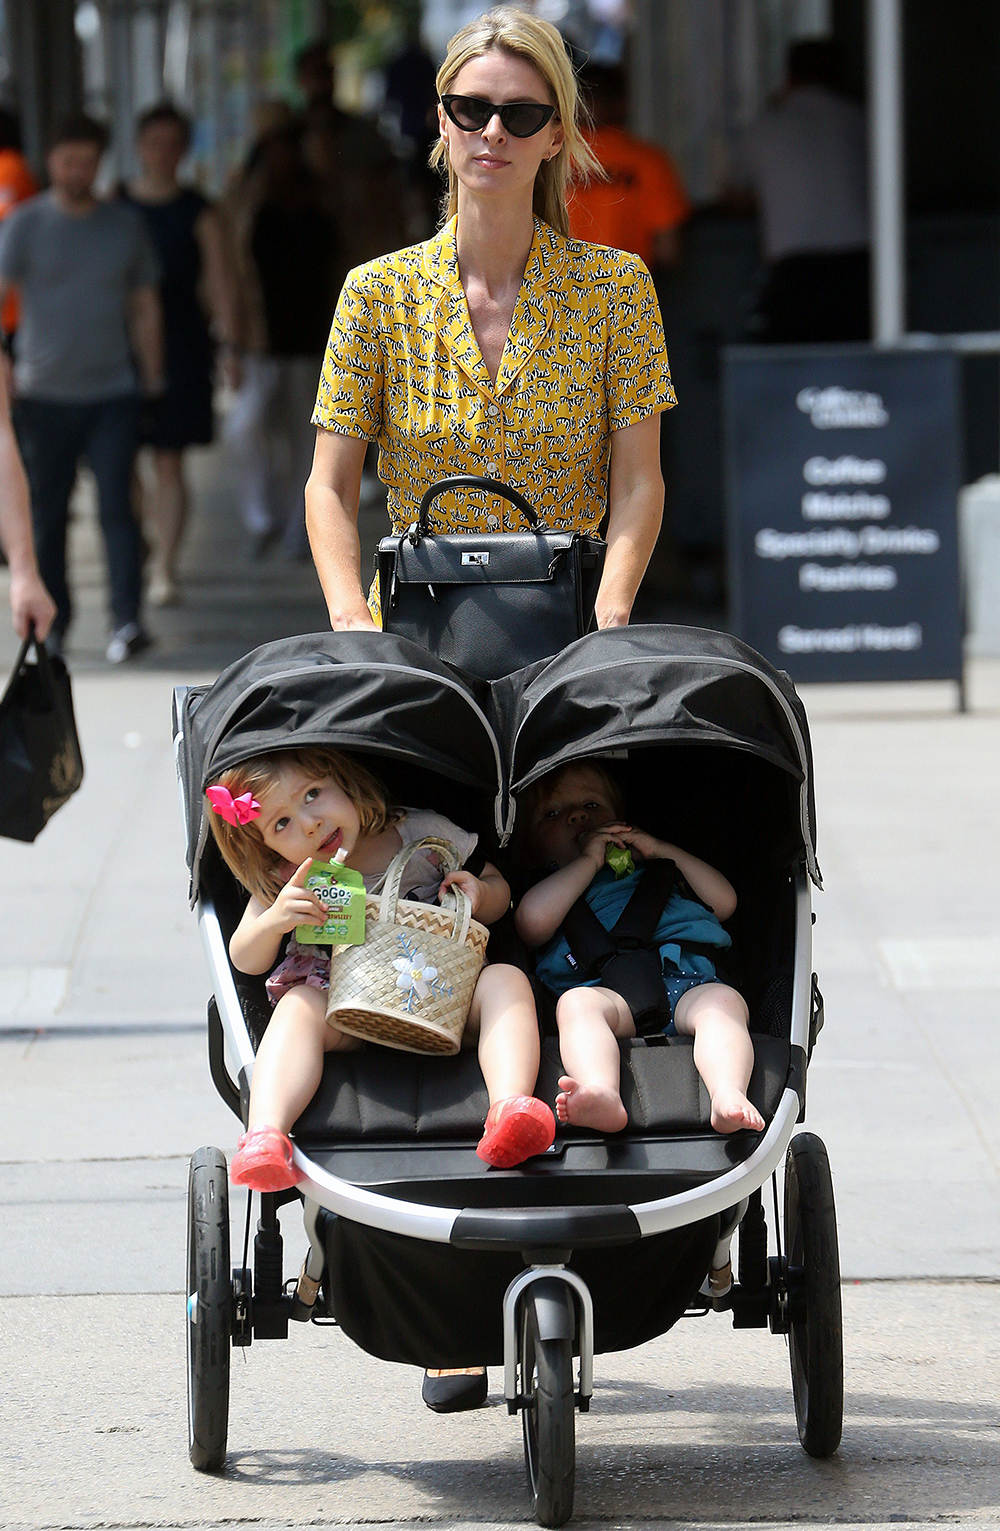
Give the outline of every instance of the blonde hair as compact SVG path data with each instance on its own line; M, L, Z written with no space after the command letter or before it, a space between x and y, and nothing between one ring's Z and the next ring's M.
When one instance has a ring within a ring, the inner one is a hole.
M592 176L604 177L604 172L583 135L581 125L586 119L577 78L561 35L553 25L508 4L486 12L456 33L449 42L447 54L438 72L435 84L439 95L444 94L465 64L496 49L521 59L538 70L556 107L556 116L565 136L559 152L539 166L534 185L533 212L565 236L570 232L565 197L570 179L585 180ZM448 164L448 189L445 218L454 217L458 206L458 179L447 157L446 143L439 137L430 154L431 167Z
M285 750L252 758L219 773L211 784L226 787L235 798L249 791L255 798L274 787L284 771L292 767L309 777L329 779L348 796L358 812L362 836L378 835L403 815L389 805L384 787L365 767L351 757L332 749L319 746ZM288 877L282 874L283 859L266 845L256 822L234 827L208 806L209 823L223 859L240 883L265 905L273 903Z

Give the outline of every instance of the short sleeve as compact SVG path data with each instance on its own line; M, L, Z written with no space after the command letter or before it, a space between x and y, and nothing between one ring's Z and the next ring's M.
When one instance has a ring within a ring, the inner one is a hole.
M635 257L622 267L612 302L606 376L609 427L614 432L674 406L677 402L671 380L660 311L651 276L641 261Z
M20 283L26 278L28 265L27 248L27 225L22 213L16 210L7 216L0 225L0 279L12 283Z
M382 352L374 320L366 297L349 275L339 298L326 351L312 423L321 428L355 438L375 441L381 429L384 369Z

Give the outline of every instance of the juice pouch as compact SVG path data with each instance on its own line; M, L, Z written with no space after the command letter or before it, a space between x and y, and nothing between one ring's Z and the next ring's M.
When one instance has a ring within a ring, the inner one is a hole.
M321 928L311 924L300 925L295 928L295 939L302 944L359 945L365 942L365 889L362 874L339 864L318 860L313 862L306 879L306 888L329 912L326 922Z

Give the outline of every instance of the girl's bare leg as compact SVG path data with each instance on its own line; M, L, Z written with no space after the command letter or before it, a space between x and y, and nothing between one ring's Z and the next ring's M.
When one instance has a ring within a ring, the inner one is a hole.
M357 1047L356 1040L330 1026L326 1020L327 991L302 984L284 994L276 1005L256 1054L251 1084L248 1129L264 1126L274 1127L287 1134L316 1092L322 1078L324 1052Z
M487 1087L491 1106L512 1096L533 1094L539 1068L540 1046L534 999L526 974L509 965L500 964L483 968L474 993L467 1030L473 1036L478 1035L479 1062Z
M573 989L561 996L557 1004L556 1015L561 1056L567 1072L559 1081L561 1093L556 1099L556 1114L561 1121L603 1132L620 1132L627 1124L628 1117L620 1093L620 1065L619 1038L634 1036L635 1031L631 1013L625 1001L613 991L598 986Z
M688 990L677 1003L673 1022L679 1034L694 1036L694 1063L712 1099L711 1124L721 1134L743 1129L762 1131L765 1125L762 1117L746 1096L754 1059L753 1045L748 1031L749 1017L746 1003L737 991L721 983L710 983Z
M177 555L187 516L187 491L183 471L182 453L177 450L154 450L155 484L152 506L147 525L149 538L152 544L150 598L153 604L167 604L176 598L175 584Z
M536 1083L540 1057L540 1046L534 998L526 976L518 969L503 964L484 968L477 984L465 1034L470 1041L478 1035L478 1058L487 1086L491 1106L514 1095L532 1095ZM481 1376L485 1369L479 1366L460 1368L427 1368L426 1375L432 1378L444 1376Z

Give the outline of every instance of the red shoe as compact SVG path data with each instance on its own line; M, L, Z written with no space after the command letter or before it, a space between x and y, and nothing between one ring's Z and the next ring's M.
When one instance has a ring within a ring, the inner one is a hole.
M555 1121L551 1108L536 1098L518 1094L492 1105L487 1115L484 1134L476 1150L478 1156L493 1167L510 1168L535 1155L545 1152L553 1143L555 1135Z
M304 1177L294 1164L292 1145L287 1135L274 1127L262 1126L250 1130L239 1138L237 1152L231 1161L230 1176L233 1183L261 1192L274 1192L291 1188Z

